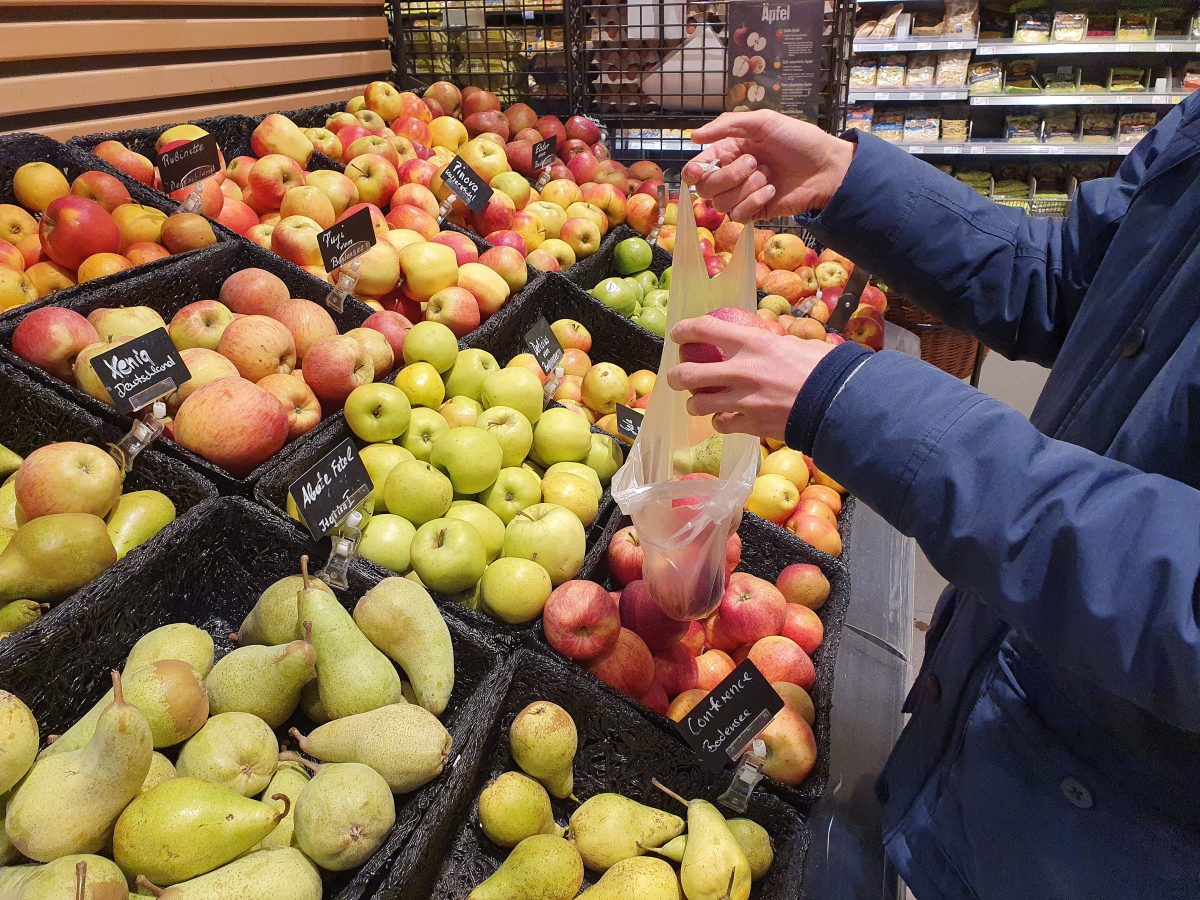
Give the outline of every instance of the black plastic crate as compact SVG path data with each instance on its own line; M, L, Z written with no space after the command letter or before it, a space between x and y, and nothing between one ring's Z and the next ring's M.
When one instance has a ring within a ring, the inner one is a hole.
M223 280L233 273L254 266L274 273L287 284L293 297L308 299L323 305L330 286L270 252L241 239L165 260L151 271L134 270L86 285L81 289L47 298L52 305L69 308L85 315L97 308L144 305L155 309L168 323L178 310L194 301L217 298ZM36 380L54 388L98 416L119 425L128 426L128 419L105 403L23 361L12 352L12 334L28 310L19 307L20 314L0 319L0 357L16 365ZM225 494L250 494L255 481L269 465L269 461L244 478L236 478L226 470L164 438L155 445L205 474ZM370 308L355 300L348 300L342 313L330 312L342 333L358 326L371 314ZM340 411L326 417L315 429L289 446L305 445L316 434L344 419Z
M170 542L159 542L134 564L96 579L62 615L44 618L6 641L0 655L0 686L22 698L35 713L44 734L60 733L102 696L109 685L109 670L121 667L130 648L145 632L172 622L190 622L212 634L219 657L233 648L227 634L236 630L263 590L281 576L296 573L301 554L320 552L316 545L243 498L224 498L208 502L197 515L176 529ZM415 792L396 796L397 820L383 847L358 870L325 876L326 896L346 900L376 896L375 884L401 850L415 852L435 838L438 829L425 825L425 817L437 817L478 768L483 739L496 713L487 700L495 684L505 682L494 644L453 616L446 616L455 650L456 681L452 698L442 720L455 739L452 754L442 775ZM355 566L350 573L350 590L337 595L348 610L379 579ZM285 743L289 725L307 732L312 725L299 713L277 731Z
M118 171L102 160L40 134L13 133L0 136L0 203L18 205L12 188L13 176L22 165L36 161L48 162L63 172L69 182L85 171L95 170L113 175L125 185L133 202L153 207L169 214L177 210L178 204L166 196ZM98 286L109 285L131 273L143 274L154 270L173 260L189 257L198 250L160 259L77 286L68 288L42 299L0 313L0 321L22 315L35 308L71 297ZM215 223L214 231L219 242L232 240L236 235Z
M653 777L686 797L699 797L714 802L729 785L729 778L705 776L688 748L672 742L646 716L557 660L525 650L514 661L515 674L508 691L495 699L501 714L483 758L483 763L472 779L461 782L452 808L447 810L437 840L426 847L426 858L411 866L403 853L382 885L384 895L410 899L434 897L460 900L497 869L508 853L492 845L478 825L478 795L489 780L506 771L521 771L510 755L508 730L514 717L527 705L538 700L550 700L567 710L573 717L580 735L574 770L576 795L582 800L603 792L614 792L686 818L686 809L651 785ZM760 790L754 793L746 816L767 828L775 848L775 860L767 875L755 885L751 896L757 900L790 900L799 897L804 861L811 837L801 816L778 798ZM576 806L570 802L553 800L556 818L564 823ZM594 873L585 872L585 886L594 883Z

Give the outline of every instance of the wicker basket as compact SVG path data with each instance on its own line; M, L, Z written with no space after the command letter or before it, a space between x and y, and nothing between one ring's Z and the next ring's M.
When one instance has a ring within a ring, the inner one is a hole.
M900 295L893 290L888 296L887 319L917 335L920 340L922 359L940 369L960 379L970 379L973 384L977 384L979 372L988 349L970 335L946 325L939 319L916 306L907 298Z

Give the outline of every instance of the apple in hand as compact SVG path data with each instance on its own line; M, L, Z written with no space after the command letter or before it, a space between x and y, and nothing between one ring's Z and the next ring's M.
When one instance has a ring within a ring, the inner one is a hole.
M601 586L589 581L573 580L560 585L550 596L543 611L543 628L548 642L557 650L573 660L587 662L597 659L615 647L621 628L616 604Z

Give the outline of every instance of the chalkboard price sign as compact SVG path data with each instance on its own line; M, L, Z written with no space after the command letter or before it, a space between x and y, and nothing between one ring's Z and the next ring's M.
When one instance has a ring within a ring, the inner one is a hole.
M783 700L751 661L746 659L675 726L700 759L701 766L710 772L719 772L728 764L735 761L784 706Z
M540 317L530 329L525 333L525 342L545 373L549 374L553 372L561 360L564 354L557 337L544 317Z
M340 267L345 265L375 245L377 237L369 209L365 206L357 212L319 233L317 237L318 245L326 271L331 272Z
M456 156L449 164L442 174L442 178L458 198L475 213L482 213L494 192L492 188L460 157Z
M165 329L160 328L126 342L113 349L95 356L89 361L119 412L129 414L135 413L175 390L190 379L191 375Z
M637 439L644 415L640 410L635 410L617 402L615 409L618 433L632 441Z
M219 151L215 137L209 134L177 147L166 150L158 155L158 164L164 192L170 193L191 185L216 173L221 165Z
M532 169L536 172L554 165L556 154L557 138L551 137L535 143L532 148Z
M336 529L358 505L368 497L373 489L371 480L352 440L348 438L322 458L290 486L289 493L301 517L314 539L320 540Z

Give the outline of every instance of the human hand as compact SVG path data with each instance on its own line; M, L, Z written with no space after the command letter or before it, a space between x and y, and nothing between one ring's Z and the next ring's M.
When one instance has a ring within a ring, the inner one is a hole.
M682 178L696 187L701 196L711 199L715 208L739 222L796 214L825 207L843 181L854 155L854 144L827 133L813 125L770 111L727 113L692 133L693 142L710 145L685 166ZM703 165L715 161L721 168L706 174Z
M682 363L668 371L667 381L671 388L693 393L687 404L689 413L694 416L712 415L714 429L721 433L737 432L782 440L797 394L819 361L833 349L833 345L820 340L802 340L724 321L711 316L703 316L678 322L670 331L669 338L679 344L705 343L715 345L727 358L722 362ZM714 392L696 393L705 388L717 388Z

